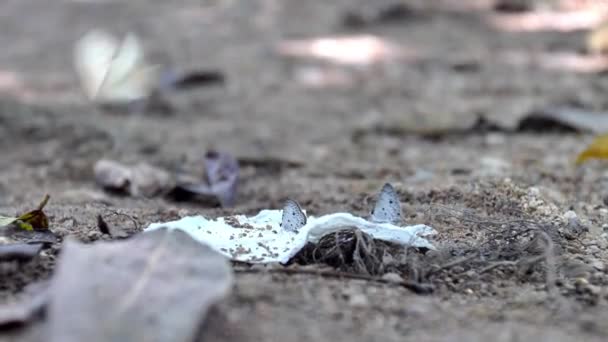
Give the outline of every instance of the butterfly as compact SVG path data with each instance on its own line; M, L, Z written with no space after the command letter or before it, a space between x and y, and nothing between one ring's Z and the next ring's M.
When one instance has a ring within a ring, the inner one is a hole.
M81 38L76 44L74 50L74 65L86 96L91 100L102 104L127 103L148 98L152 94L159 83L160 73L160 65L149 64L145 56L143 46L135 34L129 33L120 41L112 35L102 30L92 30Z
M135 34L129 33L120 41L114 36L102 30L97 29L91 31L82 37L76 44L74 50L74 65L85 93L90 100L102 105L116 105L131 104L148 100L157 101L159 105L164 105L159 93L167 91L187 90L201 86L214 85L220 85L224 83L224 76L222 72L214 70L192 70L184 72L180 72L159 64L151 63L147 60L143 46Z
M396 224L401 221L401 207L399 198L394 188L390 183L385 183L379 194L375 205L370 216L370 221L378 223L389 223Z
M298 203L294 200L288 199L285 203L283 209L281 227L287 231L296 232L307 223L307 218Z

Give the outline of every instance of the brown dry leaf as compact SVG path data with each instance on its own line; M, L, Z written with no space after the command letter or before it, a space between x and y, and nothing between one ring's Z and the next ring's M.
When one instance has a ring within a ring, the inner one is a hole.
M608 134L604 134L597 137L595 139L584 151L579 154L576 160L576 164L579 165L590 159L608 159Z
M21 229L29 231L35 230L47 230L49 225L47 216L43 211L43 209L49 201L50 197L47 193L39 205L37 209L28 212L23 214L18 217L10 217L0 216L0 227L15 226Z
M184 232L162 229L140 234L130 240L103 242L87 245L70 239L66 241L51 283L51 294L48 310L49 340L53 342L149 341L178 342L193 341L210 307L228 294L232 286L233 275L227 259L210 248L194 240Z

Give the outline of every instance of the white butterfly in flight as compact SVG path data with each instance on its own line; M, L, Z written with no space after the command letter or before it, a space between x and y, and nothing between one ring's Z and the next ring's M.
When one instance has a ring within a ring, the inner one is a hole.
M125 104L148 99L159 91L191 89L195 87L224 83L224 77L221 72L210 70L193 70L186 72L178 73L159 64L151 63L146 57L144 48L138 37L133 33L129 33L121 40L109 33L99 29L95 29L89 32L77 41L74 50L74 65L85 93L90 100L99 104Z
M113 35L101 30L93 30L86 34L76 43L74 51L74 63L86 96L92 101L103 104L127 103L148 98L158 86L160 77L160 65L150 65L146 59L142 45L138 38L132 33L127 34L121 42Z

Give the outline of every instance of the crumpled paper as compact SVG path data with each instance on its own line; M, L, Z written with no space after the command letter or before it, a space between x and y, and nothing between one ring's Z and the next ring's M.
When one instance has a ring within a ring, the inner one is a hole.
M281 228L282 210L262 210L256 216L250 217L239 215L208 219L202 216L189 216L176 221L150 224L144 231L149 231L165 227L169 229L179 229L189 234L195 239L209 246L233 260L251 263L268 263L275 262L286 263L294 256L309 242L316 242L326 235L347 228L357 228L376 239L387 241L407 246L435 249L431 242L423 237L437 234L433 228L421 224L401 227L388 223L374 223L348 213L337 213L316 217L308 217L307 224L295 232L290 232Z

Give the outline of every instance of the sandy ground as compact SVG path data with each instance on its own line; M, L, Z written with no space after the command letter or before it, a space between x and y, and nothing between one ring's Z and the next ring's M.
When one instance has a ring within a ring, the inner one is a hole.
M435 239L439 252L417 253L409 268L423 274L403 274L410 279L425 277L437 288L433 295L420 296L398 286L304 275L238 273L234 294L221 305L204 335L218 341L262 340L267 341L402 341L405 337L425 341L605 340L608 335L607 210L604 198L608 195L605 163L594 162L577 169L571 162L593 136L583 134L471 129L480 116L504 128L515 128L519 119L538 107L567 103L594 110L607 110L607 79L596 73L586 73L568 60L582 58L585 30L530 29L510 22L517 14L496 14L483 2L409 2L416 12L391 23L374 23L362 28L344 28L343 17L349 11L374 14L390 1L162 1L57 1L9 0L0 4L0 152L0 213L13 214L33 207L46 192L53 197L47 208L53 230L61 236L74 235L84 241L110 239L97 231L96 216L101 213L110 224L132 233L153 222L195 214L255 213L262 208L279 207L286 198L293 198L315 215L346 209L362 216L370 210L368 200L386 180L394 183L400 195L407 222L431 224L440 233ZM72 43L92 27L105 27L120 33L135 29L153 55L182 69L215 68L227 73L226 87L196 90L169 97L175 111L169 115L145 114L128 134L127 142L113 147L117 135L123 134L127 116L107 113L89 104L80 90L71 59ZM145 161L171 170L200 172L200 159L209 148L222 149L251 162L243 166L238 202L234 209L209 208L199 204L112 196L94 185L92 164L103 157L128 162ZM365 38L366 46L333 61L279 54L281 42L331 37ZM0 300L11 301L25 285L51 276L59 244L32 263L4 270L0 283ZM534 237L512 237L512 233L526 224L522 219L533 221L551 242L552 255L533 262L547 248ZM589 230L574 234L566 213L572 209ZM439 270L441 265L478 252L481 257ZM133 216L137 224L112 212L117 211Z

